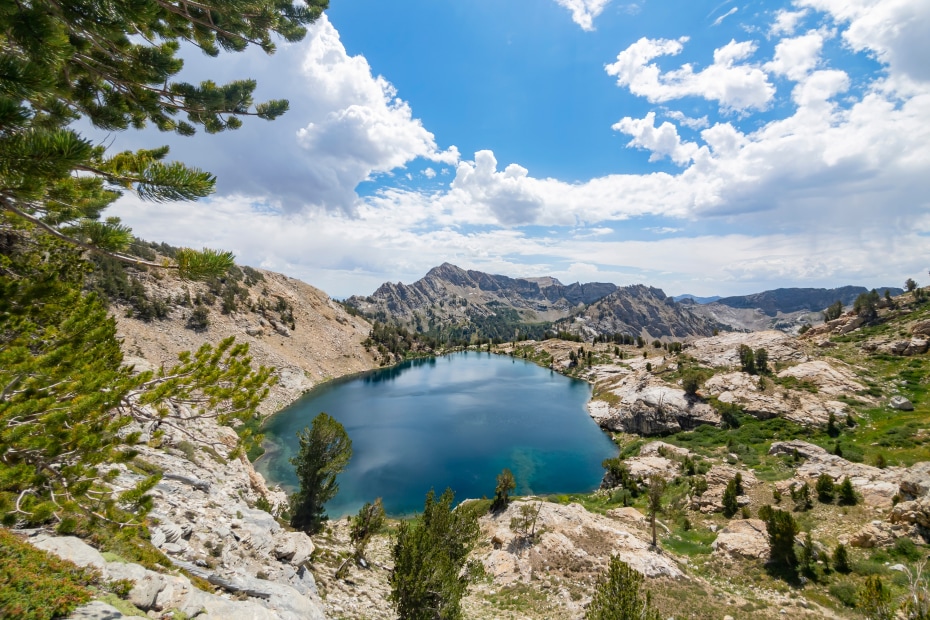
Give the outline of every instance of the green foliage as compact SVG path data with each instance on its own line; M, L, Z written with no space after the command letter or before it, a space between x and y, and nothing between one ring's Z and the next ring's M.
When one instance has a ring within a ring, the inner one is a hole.
M809 484L805 481L803 484L791 487L791 496L795 506L794 505L796 511L805 511L810 510L813 506Z
M867 577L858 594L857 605L867 620L892 620L895 616L895 610L890 589L882 583L880 577L873 575Z
M797 559L794 548L794 541L799 528L793 516L788 512L777 509L773 509L767 513L766 528L770 546L770 559L772 563L791 570L797 565Z
M536 526L539 514L542 507L542 502L526 502L519 505L518 515L512 518L510 524L511 530L523 541L533 544L537 535Z
M701 375L697 372L692 370L690 371L686 371L682 376L682 385L687 395L694 396L697 394L701 381Z
M299 444L298 455L290 459L290 463L295 466L296 473L300 486L299 490L290 497L291 527L312 534L320 533L326 517L324 505L339 492L336 477L347 465L352 455L352 443L342 425L328 414L322 412L315 417L310 426L297 433Z
M78 567L72 563L35 548L4 528L0 528L0 617L23 620L48 620L52 618L65 616L92 597L92 591L89 587L100 583L100 576L94 569Z
M389 597L400 618L407 620L455 620L463 617L460 603L468 585L479 572L479 566L466 561L476 543L480 532L476 515L465 506L453 510L454 493L447 489L437 501L433 490L427 494L423 514L411 521L402 522L398 528L396 541L393 550L394 569L390 577L391 592Z
M204 305L197 305L192 311L187 320L186 324L187 328L197 331L202 331L208 328L209 324L209 311Z
M839 318L843 313L844 307L842 301L838 300L825 309L822 314L824 322L828 322Z
M847 581L841 581L829 585L829 593L836 598L844 605L851 608L856 606L858 595L858 590L854 583Z
M738 496L735 479L731 479L727 484L722 497L723 511L724 516L730 518L735 515L739 508L737 498Z
M385 520L385 513L382 500L379 496L373 503L366 503L352 520L350 532L350 539L354 546L356 560L363 560L365 549L373 534L383 527Z
M874 289L868 293L863 293L858 296L854 303L853 310L858 316L866 321L874 321L877 317L877 304L881 300L876 290Z
M652 535L652 545L654 548L657 544L656 518L658 514L664 511L662 502L663 496L666 486L665 480L657 474L649 476L647 494L647 515L650 520Z
M254 80L238 80L222 86L208 80L195 85L175 80L184 63L178 57L180 42L189 41L214 57L220 50L241 51L253 43L271 54L273 33L295 42L305 35L305 25L316 19L327 5L326 0L292 3L285 0L222 0L208 6L178 5L152 0L128 3L95 1L63 3L40 0L0 11L3 46L0 55L0 217L2 221L44 229L82 248L105 252L124 261L137 264L144 261L124 253L132 240L129 230L115 218L99 219L102 211L128 189L149 201L192 200L211 194L216 180L210 173L165 160L167 147L108 155L104 146L97 146L79 134L73 122L82 119L105 131L140 129L150 123L162 130L191 136L199 124L209 133L240 127L242 115L273 119L288 109L286 100L253 104ZM196 278L223 272L232 265L229 253L187 250L177 255L173 266L185 277Z
M764 348L759 348L755 350L754 357L755 358L754 363L755 367L758 372L763 374L768 372L768 351Z
M513 491L516 487L516 483L513 474L509 468L505 468L497 477L497 482L494 500L492 504L491 509L496 511L505 509L509 501L509 493Z
M755 356L753 350L747 345L741 344L738 349L741 370L746 373L753 374L756 372Z
M641 593L643 576L624 562L617 556L611 556L606 577L598 583L585 616L586 620L660 620L660 615L652 606L650 592Z
M819 501L823 503L832 503L835 495L835 484L833 478L829 474L823 473L818 478L815 487Z
M839 486L837 491L838 499L838 503L841 505L855 505L859 502L859 497L851 483L850 479L847 476Z
M135 375L124 365L114 323L96 296L81 293L81 263L71 248L41 235L25 235L6 247L8 254L0 254L4 270L0 275L0 385L4 386L0 394L0 510L5 522L37 524L65 519L71 514L89 514L119 522L135 522L136 516L147 511L151 499L145 494L158 480L159 474L148 476L135 487L114 495L106 483L118 471L111 465L130 460L139 434L123 432L133 422L181 426L208 415L229 426L253 415L271 380L269 369L252 370L247 346L225 340L215 349L207 345L194 354L184 353L176 367ZM189 412L181 419L180 408Z
M905 282L905 290L908 292L913 292L918 286L917 282L911 278L908 278Z

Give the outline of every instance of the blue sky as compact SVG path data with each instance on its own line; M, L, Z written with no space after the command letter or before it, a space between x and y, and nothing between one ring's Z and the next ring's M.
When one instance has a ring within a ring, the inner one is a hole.
M223 135L180 138L148 130L99 137L119 149L169 143L174 158L213 171L219 178L217 194L199 203L148 205L128 195L112 210L144 238L197 247L205 245L233 250L241 262L296 276L337 297L370 293L384 280L411 282L442 262L513 276L553 275L566 282L648 283L674 294L744 294L783 286L900 285L908 276L927 283L930 217L930 4L922 0L795 0L790 2L553 0L447 2L443 0L335 0L301 43L285 44L270 58L257 50L210 59L187 49L184 80L257 78L259 99L288 97L292 110L274 123L248 118L243 129Z

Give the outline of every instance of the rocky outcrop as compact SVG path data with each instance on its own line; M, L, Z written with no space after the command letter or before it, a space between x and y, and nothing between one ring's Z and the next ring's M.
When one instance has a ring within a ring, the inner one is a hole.
M763 331L751 333L729 333L694 341L687 349L688 354L708 367L738 367L740 363L739 354L739 346L745 344L753 349L766 348L770 364L781 362L805 362L809 358L798 346L795 338L780 331Z
M575 580L582 579L586 573L594 577L604 570L611 555L617 555L635 569L648 577L682 577L681 569L666 555L652 550L650 544L609 517L590 513L578 504L563 505L529 500L512 502L506 510L482 517L480 523L485 536L492 541L492 548L480 558L488 574L500 585L521 581L528 582L535 571L545 566L549 577L568 576ZM528 541L523 534L512 529L512 521L519 516L521 507L526 505L539 510L535 530L540 533L534 541Z
M745 520L731 520L718 534L716 540L712 543L713 553L718 555L765 560L769 554L769 544L765 521L757 519L747 519Z
M780 417L808 426L825 426L831 414L838 418L847 414L848 406L844 403L834 399L840 395L855 393L866 388L853 379L851 373L837 368L823 361L810 361L801 363L777 374L779 378L791 377L810 386L810 389L791 389L776 385L758 377L741 372L734 372L715 375L706 381L703 390L708 395L715 396L722 402L738 405L747 413L761 419Z
M772 443L769 454L792 454L796 448L801 456L807 455L804 462L797 467L794 480L777 482L778 489L787 494L792 484L807 482L812 488L820 474L829 474L837 484L848 477L854 488L868 506L891 507L894 496L899 493L899 487L906 470L900 467L889 467L882 469L860 463L854 463L825 451L817 446L800 441Z
M746 492L757 486L759 481L751 471L739 469L728 465L714 465L705 475L708 489L699 495L693 495L689 501L692 509L705 513L722 512L724 508L723 503L723 495L727 485L739 473L742 479L743 494L737 496L737 502L740 507L749 505L751 501Z
M252 577L242 577L242 586L237 588L230 582L226 584L227 593L206 592L196 588L186 576L156 572L133 563L107 562L99 552L76 537L56 537L45 534L26 539L38 548L48 551L79 566L88 566L97 569L103 578L111 580L127 580L133 583L127 597L128 601L143 611L158 612L178 612L205 620L227 620L231 618L250 618L256 620L321 620L325 618L319 603L305 596L295 588L286 585ZM86 618L120 618L98 603L92 603L75 612L71 617L76 620ZM228 589L236 589L237 596L246 598L231 598Z
M603 400L593 400L588 403L588 412L603 429L648 435L664 434L692 429L701 424L719 424L720 417L713 408L698 398L688 396L683 390L672 387L660 381L644 370L621 378L609 391L618 398L611 404Z

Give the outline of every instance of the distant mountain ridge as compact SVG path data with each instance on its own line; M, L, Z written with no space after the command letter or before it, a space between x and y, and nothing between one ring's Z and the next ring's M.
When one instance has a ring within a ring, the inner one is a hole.
M871 290L861 286L846 286L832 289L816 288L781 288L743 296L735 296L719 298L714 302L733 308L757 308L770 317L775 317L778 313L809 312L821 311L839 300L846 306L851 305L859 295ZM891 295L900 295L904 290L896 287L883 287L876 290L882 295L887 288Z
M683 338L700 335L710 335L717 324L690 312L684 305L676 303L661 290L643 285L620 287L610 283L577 283L566 285L552 277L514 278L465 269L446 263L432 269L421 279L409 285L389 282L382 285L369 297L353 296L345 301L366 315L382 322L393 322L427 333L465 337L470 336L511 338L517 333L541 338L547 330L571 332L588 337L621 333L652 338Z
M722 298L719 296L715 296L703 297L697 296L690 294L683 294L672 297L677 302L689 300L699 304L704 304L711 303L717 301Z

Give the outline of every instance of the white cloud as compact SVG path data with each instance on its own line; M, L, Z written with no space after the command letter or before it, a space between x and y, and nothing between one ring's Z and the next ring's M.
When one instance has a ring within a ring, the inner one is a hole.
M709 126L708 118L706 115L699 118L692 118L677 110L666 110L665 113L668 117L678 122L679 124L694 130L704 129Z
M714 64L698 72L688 63L675 70L663 73L658 66L650 61L657 57L680 54L689 37L682 37L677 40L642 38L618 54L617 61L606 66L607 74L617 77L618 86L627 87L633 94L644 97L652 103L662 102L694 95L718 103L725 110L765 109L775 94L775 89L769 82L766 74L760 68L746 64L737 64L757 51L754 43L733 41L714 51Z
M773 60L763 66L767 70L778 75L782 75L793 81L800 81L815 68L820 60L820 56L824 41L822 33L812 31L803 36L783 39L777 43Z
M584 31L594 31L593 20L602 13L605 7L609 4L610 0L555 0L559 5L570 10L572 14L572 20L581 27Z
M854 51L871 51L879 61L888 65L891 73L899 73L910 79L925 82L930 81L930 35L930 3L923 0L795 0L796 5L830 13L836 22L849 25L843 32L843 38Z
M613 125L612 129L630 135L633 139L629 142L628 146L644 148L652 152L649 161L655 161L666 156L678 165L683 166L689 163L699 148L694 142L682 142L675 126L668 122L663 122L659 127L655 127L655 112L649 112L644 119L633 119L627 116Z
M776 18L769 31L770 36L790 35L794 33L801 22L808 12L806 9L799 11L793 11L785 9L781 9L776 14Z
M713 21L713 26L717 26L721 24L726 18L734 14L738 11L738 7L732 7L728 12L720 16Z
M441 153L437 148L434 137L413 115L409 105L397 97L396 89L381 76L374 77L366 59L361 56L349 56L339 38L339 34L324 15L312 28L308 37L302 69L305 89L314 95L308 110L312 120L296 132L297 142L302 148L310 165L307 174L313 177L320 193L317 197L323 204L347 210L354 208L356 186L373 174L391 171L418 157L448 164L455 164L460 159L454 146Z
M542 200L524 181L528 174L528 170L516 164L509 164L502 172L496 172L497 161L492 152L486 150L476 153L474 162L460 162L451 186L452 190L465 194L474 202L489 208L502 225L516 225L532 223L540 211Z
M428 167L422 171L422 173L426 178L431 179L435 178L436 176L436 172L433 168L429 167Z

